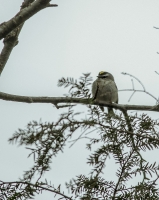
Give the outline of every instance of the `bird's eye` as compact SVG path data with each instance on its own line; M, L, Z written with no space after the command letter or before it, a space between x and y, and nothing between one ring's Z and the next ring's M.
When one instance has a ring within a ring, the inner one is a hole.
M100 77L103 79L107 77L108 76L102 76L104 77Z

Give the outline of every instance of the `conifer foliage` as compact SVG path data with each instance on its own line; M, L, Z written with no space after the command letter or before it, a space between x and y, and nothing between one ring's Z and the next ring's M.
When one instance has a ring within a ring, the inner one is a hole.
M87 118L82 119L82 113L75 111L74 107L71 103L67 104L68 111L60 115L57 121L53 122L32 121L28 123L27 128L17 130L9 140L10 143L15 143L21 146L25 146L30 151L29 156L33 156L34 160L34 166L23 174L23 178L19 181L11 182L0 182L0 190L1 198L5 197L10 200L13 199L29 199L34 198L34 195L43 191L47 191L57 195L61 199L71 200L76 199L86 200L105 199L159 199L158 179L159 168L158 163L149 163L144 156L146 151L152 151L159 148L159 122L150 118L147 114L139 114L128 115L126 110L117 112L117 117L110 117L107 113L103 113L96 105L92 105L91 97L89 89L92 81L90 74L84 74L78 81L71 78L61 78L58 82L58 86L62 86L69 89L67 96L81 98L86 98L91 102L87 105L83 105L87 108ZM81 175L72 178L72 180L67 180L66 187L69 191L69 195L61 191L60 187L56 188L48 181L42 182L40 178L45 177L45 173L51 169L50 165L53 157L58 155L60 151L65 151L65 147L75 133L79 136L73 141L71 145L76 145L75 143L82 139L87 141L86 148L90 153L86 163L90 166L90 172L86 177L85 172L81 171ZM115 180L107 180L105 173L107 170L107 165L111 157L116 164L117 168ZM135 185L130 182L137 176L138 180ZM37 177L36 181L32 180Z

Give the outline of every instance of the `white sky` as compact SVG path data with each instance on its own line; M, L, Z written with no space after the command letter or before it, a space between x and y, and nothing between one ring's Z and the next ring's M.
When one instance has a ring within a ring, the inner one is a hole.
M79 78L84 73L91 72L94 80L99 71L104 70L113 74L117 85L119 89L131 88L131 78L127 76L123 76L120 72L127 72L139 78L144 84L148 91L152 93L154 96L159 97L159 92L158 87L159 81L159 77L154 71L159 71L159 56L157 53L159 50L159 30L154 29L153 26L159 27L159 0L135 0L131 1L123 0L58 0L50 3L57 3L59 7L53 8L48 8L38 13L26 22L19 37L19 43L14 49L10 57L0 78L0 91L17 95L48 96L62 96L68 91L57 87L57 82L60 77L70 77ZM1 113L0 118L1 124L0 128L1 138L0 142L1 150L0 158L1 162L0 167L0 174L1 180L8 181L14 181L21 177L24 170L27 170L33 163L33 159L27 159L28 152L24 147L17 147L17 145L9 145L7 141L18 128L24 128L29 121L42 119L42 122L56 120L59 114L65 110L58 110L49 104L28 104L12 102L8 102L0 100L0 107ZM54 182L56 187L61 182L69 181L72 178L82 173L87 174L90 168L85 164L88 153L85 151L85 142L81 141L70 149L66 149L66 153L58 155L60 156L53 160L52 171L45 175L47 179ZM19 10L22 0L11 1L9 0L0 0L0 17L1 23L8 20L14 16ZM146 105L154 105L155 101L150 97L145 94L136 94L130 102L127 101L131 93L125 92L119 92L119 103L139 104ZM47 194L35 198L39 200L52 198L48 192ZM159 118L157 112L152 115L155 118ZM141 89L138 83L135 83L137 89ZM2 50L3 44L1 40L0 46ZM112 169L110 164L106 170ZM79 108L85 110L85 105ZM151 152L147 155L152 157Z

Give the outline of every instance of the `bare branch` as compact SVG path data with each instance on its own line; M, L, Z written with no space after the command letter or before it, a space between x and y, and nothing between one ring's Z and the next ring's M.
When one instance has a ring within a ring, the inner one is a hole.
M70 107L70 105L67 104L65 105L58 106L57 103L53 103L54 105L57 109L66 107ZM75 106L76 105L71 105L71 106Z
M56 104L60 103L72 103L90 105L100 105L105 107L109 107L121 110L139 110L150 111L154 111L159 112L159 106L157 105L153 106L141 105L126 105L111 103L106 103L102 101L98 102L94 101L91 100L93 99L80 98L62 97L40 97L24 96L14 95L1 92L0 93L0 99L8 101L20 102L27 103L49 103L58 105Z
M141 90L127 89L124 89L120 90L117 91L128 91L139 92L143 92L147 94L153 98L158 102L158 99L150 93L146 91ZM130 102L130 97L129 100Z
M134 76L128 73L122 72L123 75L128 75L132 77L138 81L141 85L143 88L143 90L136 90L134 86L133 80L131 78L132 84L133 89L129 89L117 90L120 91L133 91L133 92L128 101L129 102L134 94L136 93L134 92L143 92L147 94L156 100L157 104L159 104L159 102L157 98L150 93L146 91L146 89L142 82L137 78ZM156 70L155 72L157 73Z
M55 4L48 4L47 7L57 7L59 5Z
M8 21L1 24L0 27L0 39L4 38L4 37L14 29L16 28L27 20L41 10L47 7L55 7L58 5L54 4L50 4L48 3L52 0L37 0L32 3L28 5L29 6L24 8L23 4L22 7L23 9L18 12L13 18Z
M10 33L6 36L3 42L4 42L4 46L1 52L0 57L0 76L6 64L13 49L18 43L18 37L21 30L23 26L23 24L21 25L15 29Z
M130 97L128 101L129 103L131 99L132 98L136 91L134 91Z
M134 90L134 84L133 79L131 79L132 83L132 86Z
M49 7L58 6L54 4L51 5L49 4L50 0L44 0L46 1L39 0L35 1L31 0L27 0L23 2L20 12L17 15L7 22L2 23L0 26L0 38L1 40L4 36L5 38L3 42L4 42L4 46L1 52L0 57L0 76L6 64L13 49L18 43L18 37L25 21L42 9Z
M154 27L152 28L159 29L158 27Z
M89 127L87 128L75 139L71 141L68 142L74 142L68 147L70 148L80 139L85 138L89 138L87 137L82 137L85 132L89 129Z
M128 73L122 72L123 75L128 75L132 77L138 81L142 86L144 91L146 90L143 84L139 79L132 75Z
M159 74L156 70L155 73L159 75Z

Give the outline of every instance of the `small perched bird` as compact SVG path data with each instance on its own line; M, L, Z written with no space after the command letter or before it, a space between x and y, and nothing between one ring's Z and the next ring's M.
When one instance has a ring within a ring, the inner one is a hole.
M92 90L93 100L100 101L102 101L106 103L110 103L115 102L113 103L118 103L118 90L116 84L115 84L113 75L108 72L103 71L99 72L99 73L97 77L99 77L93 82L92 86ZM108 114L113 115L115 115L112 108L108 108ZM100 106L101 110L104 111L104 107Z

